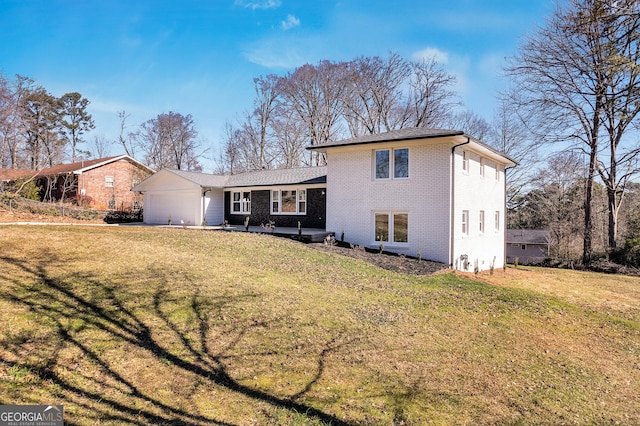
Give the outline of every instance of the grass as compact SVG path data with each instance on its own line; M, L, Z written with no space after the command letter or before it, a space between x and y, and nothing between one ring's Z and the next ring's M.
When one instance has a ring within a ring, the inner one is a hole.
M640 424L640 279L541 269L495 271L494 275L462 276L450 273L429 277L404 275L383 270L360 261L319 251L292 241L254 234L132 227L108 228L72 227L1 227L0 233L0 404L64 404L67 424L488 424Z

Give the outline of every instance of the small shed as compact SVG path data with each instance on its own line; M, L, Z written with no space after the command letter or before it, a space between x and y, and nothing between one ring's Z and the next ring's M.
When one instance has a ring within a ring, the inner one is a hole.
M508 229L506 236L506 257L507 263L515 263L516 261L521 264L540 264L548 257L549 249L550 231L546 230L516 229Z

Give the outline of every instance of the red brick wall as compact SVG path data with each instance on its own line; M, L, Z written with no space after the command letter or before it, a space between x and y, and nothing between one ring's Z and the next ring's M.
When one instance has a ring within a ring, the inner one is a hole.
M82 196L81 189L85 189L84 199L90 201L89 207L100 210L109 210L109 200L115 200L115 210L121 210L128 211L132 209L135 201L142 207L142 196L129 190L150 175L150 173L123 159L97 168L92 169L78 176L78 196L80 200ZM105 179L108 176L113 176L114 187L107 187Z

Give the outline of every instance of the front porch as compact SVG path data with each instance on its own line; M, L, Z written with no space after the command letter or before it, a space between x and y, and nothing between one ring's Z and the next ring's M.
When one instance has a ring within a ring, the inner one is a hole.
M226 226L221 229L228 231L260 233L267 234L276 236L299 240L306 243L314 243L323 242L328 235L333 235L333 232L328 232L324 229L312 228L301 228L300 230L296 227L274 227L272 228L260 226L249 226L247 231L244 226Z

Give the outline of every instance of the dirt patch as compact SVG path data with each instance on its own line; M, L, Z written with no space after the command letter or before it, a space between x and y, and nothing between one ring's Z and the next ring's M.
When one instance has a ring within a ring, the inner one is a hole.
M321 243L308 244L311 247L329 252L343 255L362 260L388 270L404 273L418 275L432 275L449 269L448 266L442 263L425 260L418 260L418 259L390 253L382 253L365 250L362 246L353 248L344 246Z

